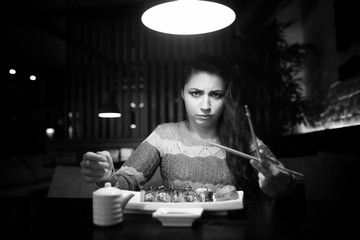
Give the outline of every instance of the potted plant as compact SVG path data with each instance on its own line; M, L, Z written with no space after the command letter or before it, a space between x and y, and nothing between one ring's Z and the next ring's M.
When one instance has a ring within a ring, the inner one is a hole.
M298 73L301 73L306 56L311 47L307 44L302 44L298 43L290 44L286 41L284 30L294 22L282 23L275 22L262 32L245 37L243 36L237 36L237 46L236 53L232 57L236 68L239 81L239 92L243 103L249 106L253 119L256 130L258 136L265 140L280 136L286 134L293 134L297 125L301 123L309 123L306 115L308 103L304 95L304 78Z

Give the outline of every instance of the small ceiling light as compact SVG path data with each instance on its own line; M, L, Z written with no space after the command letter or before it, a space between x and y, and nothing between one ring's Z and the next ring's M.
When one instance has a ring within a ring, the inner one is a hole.
M101 105L100 111L98 115L101 118L117 118L121 117L121 115L118 107L116 103L116 97L115 92L110 92L107 101L106 100L102 106Z
M16 74L16 70L14 69L10 69L9 72L9 74L13 75Z
M130 105L131 108L136 108L137 107L135 103L133 102L131 102Z
M178 0L160 4L150 8L144 12L141 18L144 25L151 29L156 31L171 34L188 35L208 33L222 29L230 25L235 21L236 15L232 9L222 4L209 1L195 0Z
M31 75L30 78L31 81L35 81L36 80L36 76L35 75Z
M55 129L53 128L46 128L46 134L48 138L52 139L54 137Z

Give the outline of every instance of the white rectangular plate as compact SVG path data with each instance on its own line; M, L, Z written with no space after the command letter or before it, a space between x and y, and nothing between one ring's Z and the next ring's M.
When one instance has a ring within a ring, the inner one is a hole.
M200 207L204 209L204 211L215 211L213 212L219 211L238 210L244 208L243 201L243 191L238 191L239 195L239 198L235 200L222 201L216 202L196 202L176 203L154 202L140 202L140 192L121 190L127 192L131 192L135 196L130 199L125 208L125 213L152 213L161 207L170 208L195 208Z

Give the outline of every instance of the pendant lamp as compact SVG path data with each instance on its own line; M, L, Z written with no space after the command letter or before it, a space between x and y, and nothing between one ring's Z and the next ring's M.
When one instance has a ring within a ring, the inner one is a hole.
M116 95L114 91L112 92L110 92L107 99L101 107L98 116L101 118L117 118L121 117L121 114L118 107L116 103Z
M143 14L141 18L144 25L149 28L156 31L170 34L183 35L190 35L208 33L222 29L230 25L235 21L236 15L234 11L229 7L219 3L209 1L195 0L179 0L175 1L171 1L154 6L146 10Z

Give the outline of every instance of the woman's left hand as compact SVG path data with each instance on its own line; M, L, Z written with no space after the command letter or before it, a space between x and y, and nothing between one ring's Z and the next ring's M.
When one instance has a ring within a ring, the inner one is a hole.
M259 183L260 189L269 196L275 198L284 195L291 187L293 182L293 178L291 174L280 169L272 161L262 157L261 161L251 160L250 163L258 172Z

